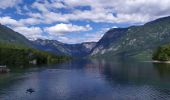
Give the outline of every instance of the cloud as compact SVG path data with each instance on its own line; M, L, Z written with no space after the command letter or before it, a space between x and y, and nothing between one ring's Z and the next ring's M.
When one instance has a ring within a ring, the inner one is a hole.
M9 26L29 38L33 38L37 37L46 38L47 37L52 39L56 39L56 36L60 37L59 39L65 42L70 41L71 43L82 42L93 41L97 41L101 38L105 31L101 31L95 32L98 30L104 26L110 25L110 28L117 27L114 25L119 25L119 26L123 25L127 26L130 25L143 24L149 21L156 19L160 17L168 16L170 13L170 0L113 0L75 0L36 0L29 4L24 4L23 0L0 0L0 9L3 14L5 12L4 16L4 17L0 16L0 23ZM68 38L66 33L72 34L73 33L77 33L81 32L85 33L80 37L75 38L71 36L73 38L71 39ZM17 11L8 13L4 11L7 8L13 8ZM90 34L85 32L93 29L91 25L98 25L93 27L95 33ZM77 24L85 23L90 25L82 26L74 25L73 22ZM48 34L46 37L42 35L43 33ZM20 16L13 16L17 13ZM59 22L61 24L54 25ZM28 33L32 31L34 33ZM96 28L100 28L98 29L96 31ZM32 36L27 34L32 34Z
M4 25L6 25L13 29L14 31L18 32L23 35L29 39L33 40L39 38L46 38L41 34L43 34L43 30L41 28L37 27L28 27L27 24L33 24L37 23L36 20L30 18L26 19L21 19L17 21L17 20L10 18L12 17L7 16L5 17L0 17L0 23Z
M43 12L48 12L50 10L62 8L66 8L66 7L60 0L56 1L57 0L51 0L51 3L46 0L39 0L41 1L34 2L32 5L33 8L37 8L40 12L45 13Z
M19 22L25 25L25 24L30 25L36 25L41 23L43 21L37 18L27 18L25 19L20 19Z
M58 40L63 42L66 43L72 44L86 42L96 42L101 39L101 38L103 35L104 34L92 33L94 34L85 35L87 36L77 37L79 38L75 37L69 38L65 36L60 36L59 35Z
M42 20L40 20L36 18L29 18L17 20L14 19L9 16L4 16L6 17L0 17L0 23L6 25L13 26L17 27L18 26L33 25L40 24Z
M103 36L105 32L109 30L109 28L104 28L99 31L98 32L85 34L84 36L80 37L76 38L78 37L74 37L70 38L69 36L69 38L65 36L58 36L58 40L63 42L66 43L72 44L86 42L96 42L100 40Z
M170 4L170 1L168 0L161 0L161 2L158 0L118 0L108 0L107 2L104 0L96 0L94 1L84 0L81 2L80 2L73 0L64 0L64 1L67 5L72 7L81 6L90 6L91 8L91 10L87 11L82 11L78 10L73 12L73 17L71 17L71 21L72 19L79 20L89 20L95 22L99 22L118 23L129 23L133 24L138 23L144 23L146 22L160 17L169 15L170 11L170 6L167 4Z
M26 37L31 40L34 40L38 38L44 38L42 35L43 32L41 28L37 27L15 27L14 29L15 31L20 33Z
M103 28L97 32L89 34L87 34L85 35L84 42L97 42L103 37L104 33L105 33L111 28Z
M84 0L80 2L81 1L75 0L37 0L30 6L34 9L35 9L39 10L33 13L31 12L27 13L30 17L39 18L38 20L45 24L51 24L56 22L60 22L81 21L88 21L95 22L100 23L98 22L109 23L130 23L128 24L144 23L151 20L164 16L168 16L170 12L170 8L169 3L170 5L170 0L161 0L161 2L158 0L117 0L108 0L107 2L104 0ZM6 5L9 7L15 6L23 0L13 0L13 2L10 2L12 0L2 0L0 2L1 5ZM87 7L91 8L87 10L82 10L75 7ZM70 12L68 13L64 13L61 11L57 11L62 8L65 9L63 10ZM19 13L23 12L21 11L18 6L17 9L18 13ZM29 8L26 6L24 6L24 10L26 7L27 11ZM9 4L5 4L9 1ZM0 7L4 7L2 6L0 6Z
M4 17L0 17L0 23L4 25L17 26L23 26L23 24L18 22L17 20L10 18L12 17L6 16Z
M43 16L39 13L34 13L30 12L26 14L32 18L41 18Z
M161 2L158 0L117 0L108 0L107 2L104 0L84 0L80 2L81 1L75 0L62 0L63 3L61 3L61 0L51 0L51 3L45 0L44 3L35 2L33 5L34 8L40 10L43 16L44 22L45 23L51 23L57 21L64 22L75 21L79 20L83 21L87 20L88 21L96 22L115 23L128 23L133 24L140 23L144 23L148 21L153 20L160 17L169 15L170 11L170 5L169 7L170 1L168 0L161 0ZM62 13L55 12L52 10L50 9L57 9L60 8L64 8L67 10L71 10L71 13L64 14ZM79 6L83 6L81 7L87 6L91 8L91 9L83 11L75 8ZM60 6L55 8L54 4L58 4L62 6Z
M10 7L11 8L18 5L18 4L22 3L22 0L0 0L0 7L1 9L5 9Z
M48 12L48 6L47 8L46 3L48 3L48 1L47 1L44 3L34 2L32 5L33 8L37 8L39 11L44 12L42 13Z
M89 26L91 25L81 26L70 24L66 24L60 23L62 24L58 24L54 26L48 27L45 28L44 31L52 35L62 35L66 33L77 32L87 31L92 30L92 27Z

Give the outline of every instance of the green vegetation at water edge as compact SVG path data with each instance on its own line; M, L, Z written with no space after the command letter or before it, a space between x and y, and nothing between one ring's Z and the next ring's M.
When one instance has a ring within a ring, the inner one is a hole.
M170 61L170 45L165 45L158 47L156 51L153 53L153 57L152 58L153 60L164 61Z
M69 57L64 56L60 56L54 55L50 53L30 48L20 45L9 43L0 43L0 65L20 65L37 64L48 64L60 62L64 61L69 59Z

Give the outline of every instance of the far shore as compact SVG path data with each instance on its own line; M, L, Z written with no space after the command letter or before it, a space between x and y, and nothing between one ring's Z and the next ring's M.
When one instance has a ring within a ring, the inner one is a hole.
M147 62L158 63L166 63L170 64L170 61L162 61L154 60L152 61L145 61L143 62Z

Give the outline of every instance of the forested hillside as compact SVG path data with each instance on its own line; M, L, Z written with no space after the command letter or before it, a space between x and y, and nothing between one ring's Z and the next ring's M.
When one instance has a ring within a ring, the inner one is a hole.
M165 17L163 18L162 18L152 21L140 26L133 26L126 28L118 28L109 30L102 38L97 44L95 48L92 50L91 55L91 56L100 57L112 57L116 56L127 57L139 58L146 59L151 59L153 51L158 47L162 45L169 44L170 42L170 17Z
M0 43L0 65L20 65L37 64L48 64L60 62L70 59L68 57L64 56L57 56L53 54L51 54L47 52L41 51L31 48L30 48L23 46L15 44L9 43Z

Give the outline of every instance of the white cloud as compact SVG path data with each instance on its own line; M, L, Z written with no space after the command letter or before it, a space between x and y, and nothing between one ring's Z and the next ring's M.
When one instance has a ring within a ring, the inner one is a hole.
M108 0L107 2L104 0L84 0L80 1L76 0L50 0L50 2L47 0L38 0L33 3L31 7L32 7L39 10L40 12L33 13L29 13L29 17L40 18L36 20L38 20L42 22L42 23L49 24L57 22L67 22L80 20L83 21L101 22L112 23L130 23L128 24L144 23L151 20L164 16L166 16L170 14L170 8L169 3L170 5L170 0L159 0L112 0ZM16 5L22 1L23 0L1 0L0 3L0 7L4 7L2 6L5 5L8 7L12 7ZM88 10L83 11L79 9L74 8L78 6L87 6L91 8L92 9ZM66 8L64 9L72 12L64 14L59 11L55 12L57 11L55 10L61 8ZM23 8L28 10L28 6L23 6L25 7ZM16 9L19 13L21 12L19 8ZM36 24L37 23L31 22L32 25L32 23ZM6 3L10 2L9 3L9 4ZM11 2L8 1L13 1Z
M16 10L17 14L23 15L22 11L20 7L21 6L16 6Z
M34 13L30 12L26 14L32 18L41 18L43 16L39 13Z
M51 3L46 0L40 0L42 1L35 2L31 5L33 6L31 7L36 8L40 11L44 13L44 12L48 12L48 10L56 9L61 8L66 8L66 7L60 0L56 1L55 0L51 0L52 3ZM43 1L43 3L39 3L42 2Z
M45 28L44 31L47 32L52 35L61 35L66 33L77 32L87 31L92 30L92 27L89 26L91 25L81 26L70 24L66 24L60 23L62 24L58 24L54 26L48 27Z
M1 9L5 9L10 7L10 8L15 6L19 4L20 3L22 3L22 0L0 0L0 7Z
M73 43L77 42L98 41L102 36L104 32L105 31L101 31L97 33L91 34L89 34L84 37L69 39L63 35L67 35L64 33L72 33L86 31L93 29L90 25L84 26L73 25L72 23L73 21L92 22L98 23L100 22L109 23L113 23L131 25L138 24L136 23L142 24L160 17L167 16L170 14L170 0L114 0L78 0L35 0L33 4L31 5L26 5L28 4L23 5L23 9L17 4L22 3L23 0L0 0L0 9L5 9L9 7L15 7L17 11L18 14L23 14L24 12L26 17L17 20L8 16L2 17L0 17L0 23L6 25L10 26L14 29L23 34L28 38L43 37L42 33L44 32L48 32L49 34L48 38L54 38L56 35L60 37L60 40L67 41L69 41ZM45 27L44 23L45 24L52 25L55 23L61 23L54 26L49 27ZM89 9L84 10L76 8L79 6L84 7L89 7ZM37 27L40 23L44 26L43 29ZM59 10L61 7L63 10ZM64 23L70 23L68 24L62 24ZM30 35L26 34L28 33L32 35Z
M51 0L51 3L45 0L45 2L43 3L34 2L33 7L38 9L42 12L43 20L44 18L44 23L52 23L56 21L65 22L81 20L85 21L86 20L94 22L98 22L117 23L128 23L133 24L140 23L144 23L146 22L160 17L169 15L170 11L170 5L169 7L170 1L170 0L144 0L107 0L107 2L104 0L84 0L80 1L76 0ZM66 14L58 13L51 11L52 7L54 9L61 8L59 7L67 8L70 10L72 10L72 13ZM86 10L84 11L76 9L74 8L78 6L87 6L91 8L90 10ZM61 6L54 8L56 6L51 6L55 4L57 4L61 5ZM62 1L63 3L60 2Z
M12 17L7 16L5 17L0 17L0 23L5 25L16 26L23 26L23 24L18 22L17 20L10 18Z
M95 22L100 22L119 23L133 23L131 24L140 23L144 23L146 22L160 17L169 15L170 11L170 5L169 7L170 1L170 0L161 0L161 3L160 0L119 0L108 0L107 2L104 0L94 0L96 1L88 0L84 0L80 2L75 0L64 0L64 1L67 5L72 7L81 6L90 6L92 9L88 11L74 11L72 16L71 19L80 20L84 19L89 20ZM112 15L115 14L116 16Z
M15 31L20 33L29 39L34 40L38 38L44 38L42 35L43 32L41 28L37 27L17 27L13 28Z
M5 17L0 17L0 23L4 25L6 25L13 29L14 31L18 32L23 35L29 39L46 38L41 34L43 34L43 30L41 28L37 27L27 27L27 24L33 24L37 23L36 20L30 18L26 19L22 19L18 21L14 19L10 18L12 17L7 16Z
M39 23L39 20L35 19L36 18L31 18L16 20L8 16L4 16L6 17L0 17L0 22L1 24L9 26L10 28L17 32L18 32L23 35L29 39L33 40L39 38L46 38L48 37L41 35L43 34L43 30L41 28L37 27L29 27L26 25L31 25Z
M17 27L18 26L33 25L41 23L42 20L40 20L36 18L28 18L24 19L16 20L8 16L4 16L6 17L0 17L0 23L6 25L13 26Z
M63 42L66 43L72 44L86 42L96 42L100 40L103 36L105 32L109 30L109 28L104 28L99 31L95 33L89 33L81 37L75 37L69 38L65 36L58 36L58 40Z
M25 19L20 19L19 22L23 24L32 25L34 25L39 24L43 21L37 18L27 18Z
M85 37L87 38L84 38L84 42L97 42L98 41L103 37L104 33L105 33L111 28L104 28L99 31L95 33L88 34L87 33Z
M63 42L66 43L72 44L86 42L96 42L101 39L101 38L103 35L104 34L100 34L96 33L97 34L93 33L95 34L91 34L81 37L75 37L69 38L65 36L60 36L59 35L58 40Z
M43 4L38 2L34 2L32 6L34 8L36 8L40 11L44 13L49 11L48 10L48 9L45 3ZM46 2L47 2L47 1L46 0Z

